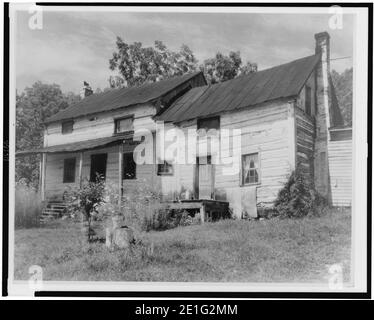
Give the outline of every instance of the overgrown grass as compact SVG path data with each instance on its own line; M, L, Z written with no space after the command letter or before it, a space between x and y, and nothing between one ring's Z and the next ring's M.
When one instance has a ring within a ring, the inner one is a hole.
M42 212L42 203L40 195L35 189L26 185L22 183L17 183L15 191L15 228L29 228L38 227L40 222L40 216Z
M132 255L122 251L109 252L102 243L88 244L79 224L65 221L60 222L47 228L22 230L16 230L15 257L15 279L28 279L28 267L35 264L43 266L43 279L51 280L164 281L218 281L247 282L326 282L327 266L336 263L342 263L345 281L349 281L350 259L350 233L351 217L349 211L332 210L322 217L308 217L297 219L275 219L258 221L229 220L177 228L171 230L136 233L136 238L141 241L135 247Z

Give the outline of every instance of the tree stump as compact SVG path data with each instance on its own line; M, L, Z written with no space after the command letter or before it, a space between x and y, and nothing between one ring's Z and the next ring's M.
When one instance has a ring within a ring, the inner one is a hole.
M131 249L131 245L134 241L134 234L132 229L126 226L121 226L120 217L115 216L111 218L113 219L108 219L106 227L106 246L111 249L115 246L116 247L122 249Z
M121 249L130 249L132 242L133 244L134 239L133 232L130 228L126 227L120 227L122 228L118 228L113 231L113 239L112 243L117 247Z

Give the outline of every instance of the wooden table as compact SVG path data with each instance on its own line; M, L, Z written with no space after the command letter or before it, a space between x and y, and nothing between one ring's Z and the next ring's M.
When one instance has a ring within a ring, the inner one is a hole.
M169 202L167 204L168 208L173 210L199 210L201 218L201 222L217 220L225 215L228 211L229 207L229 203L225 201L222 201L210 199L196 199L194 200L185 200Z

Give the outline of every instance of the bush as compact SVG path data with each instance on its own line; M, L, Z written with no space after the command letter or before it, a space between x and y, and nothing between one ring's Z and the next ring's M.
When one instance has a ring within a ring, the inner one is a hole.
M95 233L91 227L91 223L97 213L97 209L104 200L105 192L105 182L103 178L98 175L96 181L90 181L87 179L83 182L79 188L73 188L67 191L65 197L69 206L68 210L70 214L74 214L76 212L81 212L84 216L87 222L87 238L89 243L92 239L92 235Z
M167 204L162 202L162 194L158 191L144 183L145 184L125 190L122 198L121 207L118 206L118 198L114 199L105 199L105 203L101 204L98 211L107 217L111 212L115 215L120 215L123 223L139 231L164 230L176 227L180 225L189 225L193 223L192 219L186 211L178 210L170 210ZM112 194L119 194L115 192L109 192Z
M325 211L327 204L327 200L315 190L313 182L305 175L299 172L293 171L283 188L278 193L278 195L274 205L275 210L280 217L296 217L294 218L303 217L309 215L322 215Z
M15 195L15 228L27 228L38 227L40 224L40 218L43 208L42 201L40 195L34 187L28 186L23 182L16 182Z
M124 190L124 194L121 201L121 207L118 203L118 186L107 183L105 186L105 190L102 202L97 205L97 214L93 215L94 220L103 221L107 221L112 217L116 216L119 220L121 225L125 225L139 231L162 230L170 229L179 226L185 226L195 224L196 219L191 217L187 211L181 210L170 210L167 204L162 202L162 194L146 184L131 187L131 189Z

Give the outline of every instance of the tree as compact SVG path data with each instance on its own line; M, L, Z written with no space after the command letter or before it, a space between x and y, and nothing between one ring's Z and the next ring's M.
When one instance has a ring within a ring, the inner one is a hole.
M182 45L178 52L170 51L162 41L155 41L154 47L143 47L142 42L135 42L132 44L125 43L120 37L117 37L116 44L116 50L109 62L109 67L112 71L117 70L119 75L109 77L109 83L112 88L119 87L127 87L139 85L144 83L155 82L172 76L176 76L197 70L197 61L193 53L187 45Z
M218 52L214 58L209 59L205 60L203 65L200 66L200 68L204 73L208 83L212 84L229 80L243 74L247 74L252 73L257 71L257 64L248 61L243 67L242 64L242 60L240 56L240 52L235 52L231 51L228 56L223 55L222 53Z
M346 125L351 126L352 124L352 102L353 80L353 68L347 69L340 74L334 70L332 70L331 75L339 105Z
M31 87L26 88L22 93L16 95L16 151L33 149L42 147L43 143L43 127L42 122L54 114L79 101L79 96L72 93L63 94L58 84L44 84L39 81L34 83ZM26 184L30 184L36 186L38 182L39 170L39 160L37 155L22 157L16 157L16 181L23 180Z
M170 51L162 41L155 41L154 47L143 47L141 42L135 42L132 44L125 43L120 37L117 37L116 44L116 50L109 62L109 68L113 71L118 71L118 75L110 76L109 81L111 88L137 86L145 83L154 82L174 76L182 75L186 73L198 70L198 62L192 51L187 45L183 44L178 52ZM216 83L232 79L239 75L251 73L257 71L257 64L248 61L244 66L239 52L231 51L227 57L218 51L214 58L205 60L199 68L203 71L208 83Z
M297 169L292 172L282 189L278 191L277 197L274 203L274 208L276 211L276 215L285 218L300 218L308 215L312 215L316 216L324 214L327 206L327 200L316 190L313 182L308 175L304 174L300 169Z
M83 181L82 185L78 188L69 190L66 195L67 201L69 205L69 211L78 211L83 213L86 220L88 224L87 231L87 235L89 243L92 239L93 229L91 228L91 224L94 213L97 211L99 205L104 202L105 188L105 181L102 177L98 175L96 181L90 181L87 179Z

